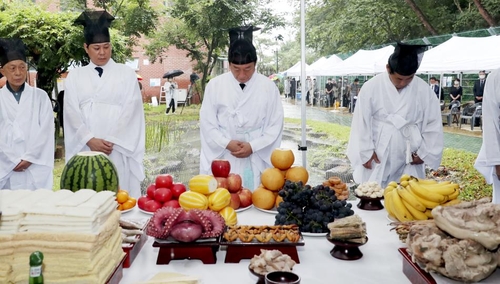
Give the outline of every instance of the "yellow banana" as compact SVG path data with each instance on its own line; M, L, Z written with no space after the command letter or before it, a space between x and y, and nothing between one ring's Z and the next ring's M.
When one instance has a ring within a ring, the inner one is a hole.
M433 219L432 211L431 209L427 209L424 213L428 218L429 219Z
M449 180L444 180L446 181L440 181L439 184L441 185L449 184L453 183Z
M431 192L434 192L443 195L449 195L455 192L455 190L458 185L456 184L436 184L432 185L426 184L422 184L420 183L421 186L425 188Z
M388 186L392 186L392 187L396 188L398 185L396 181L392 181L388 183Z
M410 181L409 184L415 194L419 196L423 199L429 200L434 202L441 203L446 201L446 199L445 195L434 192L429 190L425 187L415 181Z
M402 200L403 204L408 210L416 220L427 220L428 218L426 214L425 213L418 210L412 206L407 202L403 199Z
M396 187L389 185L384 189L384 198L387 194L388 193L393 190L397 187L397 183L396 186Z
M391 198L393 206L394 213L397 219L402 222L405 221L410 221L414 220L413 216L411 214L408 210L404 205L398 193L396 193L398 192L393 190L391 193Z
M409 181L411 177L411 176L407 174L403 174L400 178L400 182L405 181Z
M390 217L397 219L394 213L393 206L392 202L391 197L392 194L387 194L387 196L384 196L384 206Z
M460 190L459 189L455 189L455 191L451 194L448 195L448 199L451 201L457 199L460 192Z
M409 181L406 180L402 180L400 183L401 186L405 187L409 185Z
M451 200L442 204L442 206L448 206L455 205L461 203L461 200L457 199L452 199L454 200Z
M436 180L432 179L418 179L418 182L422 184L438 184L438 182Z
M439 205L440 203L435 202L422 198L418 195L415 192L413 188L410 187L412 186L408 186L407 189L415 198L427 208L430 209L432 209Z
M426 209L426 207L413 196L407 189L403 188L398 188L397 190L400 197L409 204L413 207L419 211L424 212ZM409 211L413 214L412 215L416 217L413 213L413 212Z

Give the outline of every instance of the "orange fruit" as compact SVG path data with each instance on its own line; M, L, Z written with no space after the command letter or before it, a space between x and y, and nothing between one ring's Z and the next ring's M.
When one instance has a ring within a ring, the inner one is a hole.
M283 203L283 199L282 197L278 195L276 198L275 205L275 206L277 209L279 205L282 201Z
M273 166L281 170L286 170L292 166L295 160L293 152L291 149L279 148L277 148L272 152L271 157L271 162Z
M125 203L129 198L129 196L127 192L125 191L119 191L118 193L117 191L116 198L117 202L121 204Z
M127 210L132 208L136 205L135 204L132 200L127 200L127 201L122 204L121 203L122 209L123 210Z
M262 172L261 177L261 181L263 186L267 189L273 191L279 191L283 186L285 182L285 181L282 174L280 169L274 168L267 168Z
M252 201L253 205L259 208L267 210L271 209L274 207L276 198L273 192L267 189L263 188L257 188L252 194Z
M121 211L124 210L123 207L122 203L121 205L120 203L117 208L117 209Z
M300 166L294 166L287 170L285 179L293 182L297 182L302 181L303 185L307 184L307 183L309 176L308 172L304 167Z
M137 203L137 199L133 197L129 197L128 201L126 202L130 202L133 204L133 208Z

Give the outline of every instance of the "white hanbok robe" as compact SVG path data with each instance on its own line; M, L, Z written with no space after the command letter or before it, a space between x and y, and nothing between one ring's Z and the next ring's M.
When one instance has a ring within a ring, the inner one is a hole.
M500 204L500 181L496 174L495 166L500 164L500 68L491 72L485 83L482 107L483 129L483 140L481 148L475 163L475 168L483 175L488 183L493 185L493 197L492 202L496 204Z
M145 120L141 94L135 72L126 65L116 63L111 59L103 68L103 77L99 77L93 62L83 67L71 70L65 81L64 117L65 145L66 162L78 152L90 150L86 143L92 138L99 138L114 143L113 150L109 157L113 162L118 171L120 188L127 190L132 197L140 197L140 182L145 178L143 163L145 151Z
M243 180L243 186L253 191L260 183L260 175L263 170L272 166L270 160L271 152L280 146L282 135L284 119L284 113L279 91L274 83L269 78L255 72L243 90L230 71L213 79L207 85L200 113L200 133L201 141L200 174L211 174L211 162L215 159L228 159L231 165L231 172L240 174ZM253 152L248 158L235 158L226 147L231 140L236 140L249 142Z
M440 104L435 95L429 88L428 84L418 77L414 77L411 83L398 92L390 80L389 73L385 72L376 76L365 83L360 91L353 117L347 154L354 171L353 176L356 183L375 181L384 188L391 181L398 181L402 174L408 174L418 177L425 177L425 164L434 170L440 166L443 148L443 134ZM367 169L362 166L371 158L374 150L380 160L379 164L372 162L372 169ZM411 165L411 152L416 152L425 163L418 165Z
M51 102L46 92L40 89L25 84L19 104L6 86L0 89L0 189L37 189L41 188L52 189L53 185L54 152L55 144L54 115ZM28 161L32 163L25 171L17 172L12 171L22 160Z

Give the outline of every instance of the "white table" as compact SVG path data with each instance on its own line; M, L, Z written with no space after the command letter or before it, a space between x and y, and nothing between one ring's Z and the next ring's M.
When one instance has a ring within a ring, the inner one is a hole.
M301 276L303 284L360 283L370 283L399 284L410 283L402 271L402 257L396 248L404 246L400 241L396 233L389 230L386 210L374 211L359 210L355 205L357 201L352 204L354 210L366 223L369 241L359 248L364 255L361 259L353 261L344 261L333 258L330 254L333 245L327 241L325 237L305 237L305 246L298 248L300 263L294 267L294 272ZM173 272L200 277L202 284L255 284L258 279L249 272L248 267L250 260L243 260L239 263L235 264L224 263L226 251L218 250L217 255L217 264L207 265L198 260L173 260L167 265L155 265L159 248L152 248L153 238L149 238L130 268L125 269L121 283L125 284L148 280L159 272ZM260 225L273 224L275 215L262 212L253 208L248 210L238 213L238 224ZM149 216L136 209L123 216L132 219L149 218Z

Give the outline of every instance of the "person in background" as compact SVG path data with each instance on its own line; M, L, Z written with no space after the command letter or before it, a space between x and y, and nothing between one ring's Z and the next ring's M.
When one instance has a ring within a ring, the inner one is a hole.
M296 80L293 76L292 79L290 81L290 96L293 100L294 99L296 98L297 84Z
M51 102L46 92L38 88L31 87L26 81L28 70L25 44L18 38L1 38L0 43L0 72L6 79L6 85L0 89L0 189L37 189L41 188L52 189L53 185L53 177L55 142L54 115Z
M335 103L334 90L337 86L332 82L332 78L328 78L327 82L325 85L325 93L328 99L328 103L327 107L333 107L334 103Z
M484 102L482 105L482 116L484 122L482 134L482 145L474 166L484 177L487 183L493 185L492 199L492 203L496 204L500 204L500 118L500 68L491 73L485 83L484 90Z
M433 90L433 91L439 99L439 83L438 85L436 77L431 77L429 80L431 90Z
M170 115L169 111L172 109L172 114L174 114L176 109L175 96L175 91L177 87L177 85L173 78L167 78L167 80L164 85L165 96L166 100L167 107L165 113L166 115Z
M286 78L284 81L284 92L285 98L291 97L290 96L290 78Z
M458 103L460 106L463 93L462 85L461 87L460 83L460 79L456 78L455 77L453 84L453 85L450 89L450 104L449 108L451 109L452 105Z
M305 84L306 90L306 101L307 105L311 105L310 96L310 95L313 91L313 84L311 79L310 76L307 76L306 81L306 86Z
M359 80L358 78L355 78L354 82L350 85L350 97L351 105L350 111L351 113L354 112L355 107L357 99L358 99L359 91L360 91Z
M486 74L484 70L483 70L479 72L479 76L478 80L475 81L473 88L474 102L477 103L482 103L483 99L483 95L485 84L486 78Z
M356 183L363 183L369 181L375 181L384 189L390 181L398 181L403 174L408 174L420 178L425 178L425 163L432 169L436 169L440 166L443 149L443 128L440 107L436 96L427 83L415 75L420 63L425 47L421 45L409 45L398 42L393 54L389 57L385 72L375 76L364 84L359 94L357 105L358 110L354 111L347 153L348 157L354 170L353 176Z
M75 20L75 24L80 24L84 26L84 42L83 46L90 60L88 65L73 69L69 73L65 81L64 116L64 130L65 152L66 162L76 154L83 151L98 151L107 154L117 169L120 188L128 191L130 196L137 197L141 196L141 190L140 185L145 176L144 172L143 161L145 150L145 121L142 98L135 71L124 64L120 64L111 59L112 51L112 46L109 33L109 27L114 17L105 11L85 11Z
M269 78L256 72L257 53L252 41L252 33L255 29L251 26L229 29L230 45L228 53L228 59L230 72L215 77L207 84L204 98L200 112L200 133L201 141L200 174L211 174L211 162L215 159L224 159L229 160L231 167L231 172L239 174L243 181L243 186L253 191L260 183L260 175L266 168L271 167L270 157L273 150L280 147L283 129L284 113L278 88Z

